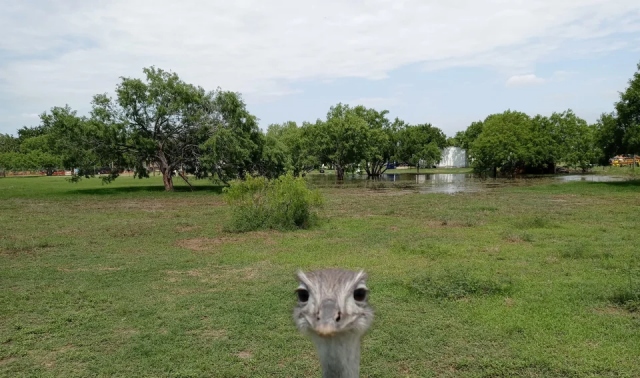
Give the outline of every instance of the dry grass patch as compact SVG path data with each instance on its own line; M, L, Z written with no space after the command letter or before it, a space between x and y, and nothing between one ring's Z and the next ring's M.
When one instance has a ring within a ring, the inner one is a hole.
M18 358L14 357L8 357L6 358L0 358L0 366L8 365L9 364L13 362L18 360Z
M258 231L248 232L239 236L222 236L214 238L206 238L206 237L187 239L181 239L176 241L176 245L182 248L200 252L205 251L213 251L222 245L240 243L249 243L254 244L256 243L270 245L276 245L280 239L284 236L284 234L274 230L269 231Z
M196 279L202 283L214 283L240 281L247 281L254 280L262 276L261 273L272 265L267 261L263 261L252 265L244 267L214 266L206 268L191 269L183 271L177 270L172 270L166 271L167 277L166 281L174 283L190 279Z
M248 351L241 351L236 354L237 357L241 359L249 359L253 357L253 356L252 352Z

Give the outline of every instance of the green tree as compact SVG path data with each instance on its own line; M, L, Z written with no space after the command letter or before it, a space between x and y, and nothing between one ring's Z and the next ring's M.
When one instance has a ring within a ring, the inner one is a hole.
M420 166L432 166L440 161L442 153L442 148L446 147L447 143L447 139L444 133L440 129L435 127L430 124L421 124L417 125L407 125L398 132L398 143L396 155L397 160L407 164L416 166L419 172Z
M366 123L367 129L363 154L363 164L367 173L368 177L376 177L381 175L387 168L387 164L394 154L397 140L395 123L392 124L386 116L389 112L386 110L378 111L372 108L367 108L361 105L352 108L356 115L363 119Z
M556 165L561 155L560 146L559 144L562 138L559 132L558 119L552 120L548 117L537 114L528 125L530 134L529 144L524 147L528 150L528 156L527 160L523 162L525 170L530 173L555 173Z
M0 134L0 153L14 152L18 152L20 148L20 140L17 138L9 134Z
M95 172L96 168L111 165L109 145L97 139L97 124L85 117L78 116L76 111L66 105L62 107L54 107L40 115L41 125L37 128L42 134L27 139L23 144L42 137L45 147L40 149L60 158L60 165L68 169L77 169L83 172Z
M202 155L200 159L194 162L192 171L200 173L198 177L204 177L211 173L216 178L226 183L237 178L244 178L249 173L259 171L266 141L259 128L257 118L248 112L246 105L238 93L227 91L218 91L213 99L210 116L212 119L211 128L204 128L202 132L210 135L202 145ZM195 162L201 162L201 167L196 166Z
M532 153L530 147L533 143L531 128L531 119L526 113L508 110L502 113L489 115L483 122L482 131L477 138L470 146L469 154L473 161L472 165L475 171L480 172L491 170L495 173L499 169L506 174L514 175L519 168L523 168L530 159Z
M621 144L622 150L628 153L636 154L640 152L640 63L637 63L637 70L628 82L628 86L625 91L620 93L620 98L615 104L615 108L617 115L617 127L622 137Z
M94 95L92 117L99 126L99 138L108 146L105 152L120 166L133 162L137 177L149 177L145 165L149 163L158 166L162 174L165 190L169 191L173 190L173 172L178 171L180 176L188 183L183 171L197 172L201 155L201 146L213 133L215 115L213 94L205 92L202 88L184 82L175 74L151 67L142 69L146 76L146 82L136 78L122 78L116 89L116 99L112 99L105 94Z
M623 134L622 129L618 128L617 119L614 112L602 113L594 125L594 136L595 142L599 149L600 150L599 163L603 165L607 165L610 158L623 152L622 142L624 134Z
M478 137L481 133L483 129L483 121L477 121L470 124L466 130L457 132L454 137L455 145L461 148L466 150L470 149L471 145Z
M318 160L311 152L309 130L314 125L307 122L303 123L301 128L293 121L289 121L282 124L273 124L269 125L266 135L271 136L281 142L285 147L288 160L288 165L294 176L297 177L304 175L318 165Z
M285 174L290 168L290 158L288 154L288 150L284 143L272 135L267 134L261 138L263 138L261 158L258 165L257 173L269 179L277 178Z
M335 166L337 179L343 181L345 170L349 165L356 164L364 159L367 139L368 126L365 120L354 112L352 108L344 104L340 103L331 107L327 114L326 121L317 120L315 124L307 130L310 140L312 140L312 152L318 158L319 162L331 164Z
M598 157L598 151L596 145L596 141L595 128L589 126L585 120L579 117L570 109L561 113L554 112L549 118L551 124L554 131L555 140L552 145L555 150L555 157L557 161L561 161L571 167L579 167L584 173Z
M15 158L14 159L14 155L18 153L20 149L20 140L17 138L9 134L0 134L0 175L6 176L6 170L12 170L14 166L13 162Z
M70 168L80 159L73 154L77 149L75 145L74 136L78 130L83 128L85 119L77 116L76 112L66 106L52 108L50 112L45 112L40 115L41 124L35 127L23 127L18 132L19 136L16 140L19 147L17 151L22 155L10 159L13 163L13 169L28 170L39 170L44 169L49 176L58 168Z

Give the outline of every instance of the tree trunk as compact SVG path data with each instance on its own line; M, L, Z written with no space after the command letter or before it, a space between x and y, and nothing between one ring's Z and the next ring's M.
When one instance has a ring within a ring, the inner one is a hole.
M173 181L171 173L171 171L168 167L164 167L162 168L163 180L164 186L166 191L173 191Z
M157 155L158 161L160 168L160 170L163 176L163 180L165 191L173 191L174 187L173 186L172 172L172 168L167 159L161 146L159 144L157 151Z
M337 180L338 180L342 181L344 178L344 167L343 167L340 165L336 164L336 170Z

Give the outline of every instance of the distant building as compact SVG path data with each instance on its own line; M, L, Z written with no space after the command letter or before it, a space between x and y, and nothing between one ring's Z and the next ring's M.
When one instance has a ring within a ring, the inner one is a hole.
M441 160L436 166L439 168L465 168L469 166L466 150L459 147L447 147L442 150Z

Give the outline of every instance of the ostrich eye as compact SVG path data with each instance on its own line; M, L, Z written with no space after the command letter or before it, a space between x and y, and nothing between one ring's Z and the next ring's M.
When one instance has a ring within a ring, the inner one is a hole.
M307 290L303 289L299 289L295 292L297 292L297 296L299 301L304 303L308 301L309 297L309 293Z
M354 300L359 301L364 301L366 298L367 293L366 289L362 288L358 288L360 289L356 289L353 294Z

